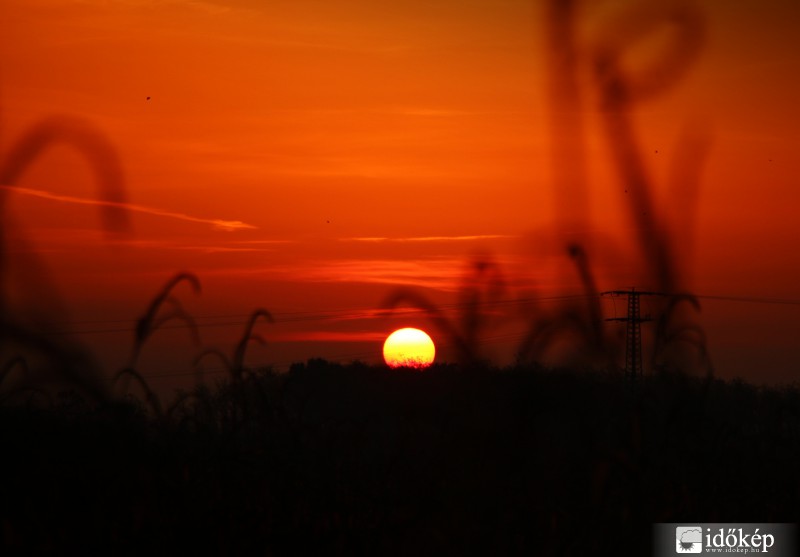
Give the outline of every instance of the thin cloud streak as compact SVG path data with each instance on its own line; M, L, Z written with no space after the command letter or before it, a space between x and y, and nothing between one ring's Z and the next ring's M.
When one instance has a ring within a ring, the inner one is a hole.
M226 242L222 244L190 244L164 240L129 238L112 240L116 244L126 247L150 250L162 250L185 251L208 253L275 253L280 245L291 243L287 241L244 241Z
M336 323L358 321L369 321L386 318L390 314L395 317L400 316L416 316L425 312L424 310L412 307L388 310L385 308L376 307L372 308L368 308L341 310L333 310L317 312L299 312L273 313L277 322L286 323L322 320Z
M385 242L403 243L408 242L452 242L503 239L511 239L519 237L512 235L465 235L461 236L432 236L410 237L400 237L396 238L384 237L360 237L340 238L340 241L347 242L380 243Z
M396 286L402 285L436 289L446 291L458 291L461 282L463 261L456 258L439 258L437 259L403 260L378 259L327 261L308 261L278 264L267 267L229 267L221 269L211 267L198 270L199 275L256 276L294 282L317 283L353 283L376 284Z
M456 293L469 285L465 282L469 277L469 271L462 258L431 257L415 259L353 259L331 260L307 260L281 263L265 267L227 267L223 269L209 268L198 270L201 275L256 276L269 280L311 283L355 283L394 286L408 286ZM506 257L497 262L509 272L506 281L506 287L526 289L543 287L548 272L530 264L530 260L524 257Z
M355 282L377 284L415 286L450 291L459 289L462 274L461 261L454 259L437 259L410 261L388 260L374 260L348 260L333 262L324 267L308 269L305 280L315 282Z
M92 199L56 194L40 190L18 186L0 185L1 188L29 196L54 201L83 205L113 207L125 209L130 211L180 220L184 221L211 225L217 229L227 231L258 229L257 227L243 222L218 219L208 219L136 204Z
M384 333L372 331L356 331L352 332L336 331L299 331L297 332L273 333L269 340L273 342L300 342L319 341L342 342L379 342L384 340L386 336Z

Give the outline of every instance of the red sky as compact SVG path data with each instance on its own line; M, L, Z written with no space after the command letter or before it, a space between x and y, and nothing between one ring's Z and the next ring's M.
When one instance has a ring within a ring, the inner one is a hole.
M57 295L65 310L53 318L81 332L111 371L125 363L135 321L164 282L180 269L196 273L204 287L199 298L183 285L175 293L189 312L198 317L204 342L230 351L252 308L265 307L278 322L257 326L270 345L252 348L247 361L281 366L310 357L379 360L382 339L394 326L417 325L437 334L420 315L380 319L372 312L399 285L417 288L438 304L459 304L459 289L473 257L491 258L499 264L506 284L502 299L549 297L579 292L578 278L564 250L567 239L583 238L600 290L646 285L649 258L641 256L639 223L631 219L624 184L611 160L619 145L606 133L590 59L601 40L637 2L592 3L576 16L578 104L555 102L545 2L507 0L374 2L370 1L7 0L3 2L0 62L0 148L5 156L32 125L55 114L76 117L107 139L121 160L132 230L110 242L101 229L96 186L87 161L63 143L37 157L8 195L10 251L21 259L10 272L18 305L50 306ZM637 150L651 186L656 217L676 246L682 287L701 295L800 300L798 238L800 119L797 32L798 8L790 0L756 2L698 2L705 36L696 58L667 90L630 108ZM771 382L796 380L800 350L800 306L703 299L702 323L717 374ZM183 331L164 331L145 352L146 375L182 373L194 350ZM483 347L497 361L509 361L528 323L503 304ZM634 75L672 43L658 28L626 50L623 65ZM697 194L680 189L691 177L683 149L694 137L707 142L708 154L696 167ZM581 152L571 150L561 111L579 114ZM567 205L588 208L565 212L557 196L579 182L587 195L567 194ZM619 301L601 306L609 318L623 311ZM440 346L439 358L453 357L448 346Z

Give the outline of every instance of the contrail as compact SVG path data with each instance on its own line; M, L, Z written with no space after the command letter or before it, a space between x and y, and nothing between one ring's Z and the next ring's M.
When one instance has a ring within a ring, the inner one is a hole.
M115 207L146 214L211 225L219 230L231 231L247 229L257 229L257 227L243 222L217 219L207 219L170 211L130 203L100 200L55 194L40 190L18 186L0 185L1 188L34 197L50 200L83 205Z

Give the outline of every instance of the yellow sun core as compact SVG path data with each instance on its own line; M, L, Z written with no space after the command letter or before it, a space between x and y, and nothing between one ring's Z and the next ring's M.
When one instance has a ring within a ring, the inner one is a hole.
M421 369L430 366L433 362L435 355L435 346L430 336L423 331L415 328L405 328L394 331L384 342L383 351L384 359L387 365L393 368L406 367Z

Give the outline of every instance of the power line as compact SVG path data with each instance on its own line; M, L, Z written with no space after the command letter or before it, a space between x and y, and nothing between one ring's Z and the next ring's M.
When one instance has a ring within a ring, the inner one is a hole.
M368 319L379 317L395 317L407 314L416 314L425 313L424 309L399 307L390 309L384 308L337 309L317 311L271 312L278 323L292 323L312 321L324 321ZM572 295L548 296L474 302L463 302L437 305L436 308L443 311L461 309L477 305L481 307L494 306L522 305L547 301L554 301L576 299L587 299L593 297L585 294ZM104 328L80 330L68 330L70 326L106 323L129 323L135 320L108 320L76 321L59 325L64 329L51 334L94 334L131 332L135 331L135 327ZM250 315L246 314L230 314L226 315L194 316L194 323L199 327L243 326ZM159 329L175 329L186 328L182 325L165 325ZM203 320L230 319L230 321L204 323Z
M772 305L785 305L800 306L800 300L793 299L771 298L744 297L715 295L696 295L695 297L699 299L705 299L721 301L727 301L743 303L763 304Z
M396 317L404 315L425 313L424 309L399 307L394 309L372 308L335 309L316 311L272 312L279 324L290 323L369 319L381 317ZM569 295L533 297L473 302L462 302L436 305L439 311L452 311L476 306L483 307L521 306L549 301L588 300L599 297L591 294L575 294ZM56 335L87 335L98 334L131 333L135 332L135 326L93 328L85 329L70 329L81 325L130 323L136 320L99 320L77 321L59 324L60 330L47 332ZM198 328L243 327L250 314L221 314L219 315L203 315L194 317L194 323ZM702 294L694 297L698 299L728 302L773 305L800 306L800 300L783 298L765 298L738 296ZM186 324L168 324L158 328L164 330L185 328Z

